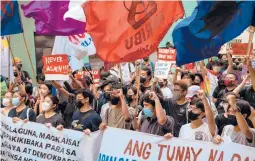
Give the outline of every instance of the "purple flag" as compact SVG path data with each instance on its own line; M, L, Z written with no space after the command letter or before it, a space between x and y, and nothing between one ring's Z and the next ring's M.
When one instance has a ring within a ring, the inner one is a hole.
M85 32L85 22L78 21L71 18L66 18L64 21L64 15L68 10L70 1L32 1L26 5L22 5L21 8L23 9L24 15L25 17L30 18L34 18L35 20L36 29L36 33L42 35L55 35L66 36L80 34L84 34Z

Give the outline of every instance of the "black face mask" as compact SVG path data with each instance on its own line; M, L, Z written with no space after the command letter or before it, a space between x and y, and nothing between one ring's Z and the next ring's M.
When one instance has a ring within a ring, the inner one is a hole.
M14 74L14 77L18 77L18 73L16 72L12 73Z
M110 94L108 93L104 93L104 96L107 101L111 100L110 99Z
M120 99L117 97L112 97L111 96L110 101L112 105L117 105L119 103Z
M76 101L75 106L76 104L76 107L80 109L81 107L82 109L83 103L80 101Z
M146 81L146 77L142 77L141 75L140 79L140 83L145 83Z
M127 96L126 98L129 104L130 103L134 100L133 99L132 96Z
M236 118L236 116L232 115L228 115L228 120L231 125L236 126L238 125Z
M190 111L188 113L188 119L191 121L197 120L200 115L201 114L192 113L194 112Z

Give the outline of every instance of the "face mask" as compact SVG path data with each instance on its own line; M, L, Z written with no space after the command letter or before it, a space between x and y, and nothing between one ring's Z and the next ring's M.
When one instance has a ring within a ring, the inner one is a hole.
M117 97L111 97L110 100L112 105L117 105L119 103L120 99Z
M3 98L2 102L3 106L7 107L10 106L11 102L10 99L4 98Z
M140 83L145 83L146 81L146 77L142 77L141 75L140 79Z
M236 116L232 115L228 115L228 120L231 125L236 126L238 125L236 118Z
M81 106L85 105L80 101L77 100L75 104L78 109L79 107L79 109L83 107Z
M42 110L45 111L49 111L51 107L51 105L49 103L45 102L43 102L42 105Z
M213 67L213 71L215 71L217 73L221 71L221 67L215 66L217 67Z
M126 98L129 104L130 103L134 100L133 99L132 96L127 96Z
M12 73L14 74L14 77L18 77L18 73L16 72Z
M228 87L229 86L233 86L234 84L235 83L231 80L224 80L224 85Z
M161 87L160 88L164 87L164 84L163 83L159 83L157 84Z
M197 120L200 115L201 114L192 113L194 112L190 111L188 113L188 119L191 121Z
M147 118L151 118L153 114L151 110L147 108L145 108L144 107L143 112L146 117Z
M12 103L14 106L18 106L20 103L20 102L19 98L12 98Z
M104 96L107 101L111 100L110 99L110 94L108 93L104 93Z
M174 93L173 94L173 98L172 96L173 100L180 100L181 96L182 95L178 92Z

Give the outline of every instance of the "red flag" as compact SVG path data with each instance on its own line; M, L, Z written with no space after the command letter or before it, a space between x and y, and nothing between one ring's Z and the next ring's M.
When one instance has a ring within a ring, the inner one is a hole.
M83 4L84 11L86 16L86 31L91 35L97 50L97 54L103 61L116 63L134 61L147 56L156 51L159 44L173 23L184 15L184 9L181 1L106 1L102 2L90 1Z

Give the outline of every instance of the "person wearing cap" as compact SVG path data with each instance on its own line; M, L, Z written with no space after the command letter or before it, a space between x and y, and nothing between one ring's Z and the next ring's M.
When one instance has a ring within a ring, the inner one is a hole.
M190 123L183 125L180 130L179 138L187 139L192 140L211 141L213 137L217 134L217 128L215 122L213 113L209 104L206 98L205 94L203 90L198 90L197 93L198 98L196 98L192 100L188 109L188 119ZM207 123L203 122L202 118L206 117L206 119Z
M28 82L32 83L32 81L27 71L22 70L22 60L20 58L16 57L15 57L13 62L12 62L14 66L16 66L20 72L21 74L21 80L24 82L28 81Z

